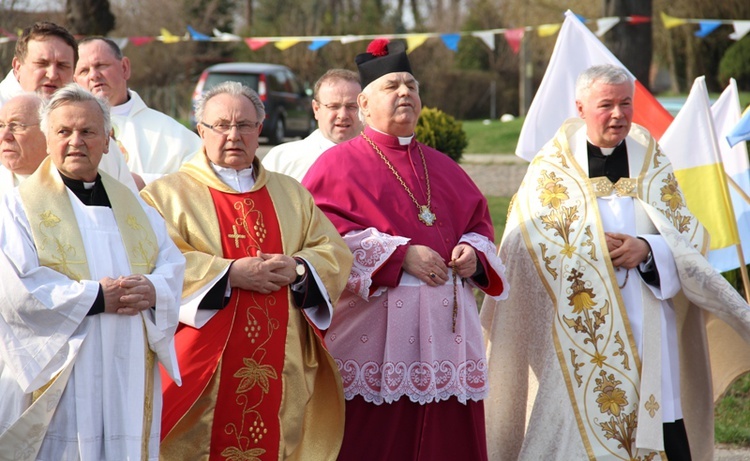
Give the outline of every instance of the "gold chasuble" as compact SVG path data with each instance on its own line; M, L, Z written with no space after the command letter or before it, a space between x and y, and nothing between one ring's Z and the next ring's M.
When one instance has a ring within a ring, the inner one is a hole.
M183 381L181 388L164 379L161 458L167 460L199 459L204 460L335 460L341 443L344 411L342 387L334 362L323 346L317 330L293 304L289 287L268 295L234 288L228 303L199 328L182 325L175 338ZM239 193L226 186L215 174L202 151L178 172L156 181L143 190L142 197L164 216L171 236L187 259L183 304L200 295L226 271L233 260L257 255L258 251L302 257L316 269L334 302L344 288L351 258L345 245L331 224L314 205L309 193L288 177L267 172L255 160L256 184L248 193Z
M511 292L508 301L486 302L481 314L487 340L491 390L487 403L488 449L492 459L547 459L648 460L665 459L662 451L661 350L660 303L638 276L627 283L639 283L643 309L643 358L639 355L606 244L596 198L613 195L634 198L636 228L639 234L661 234L673 253L683 292L674 300L679 340L683 415L694 459L707 459L713 448L713 414L710 369L703 313L696 305L732 325L745 340L750 340L750 310L739 295L701 256L708 248L707 234L687 209L668 160L647 131L634 124L626 141L631 168L641 168L637 177L620 179L615 185L605 178L589 179L570 146L575 138L585 150L585 125L578 119L567 121L531 163L523 183L512 203L500 250L501 258L506 262ZM738 347L747 348L736 333L730 340ZM530 414L526 429L527 395ZM719 375L727 370L714 367Z
M40 265L49 267L76 281L91 280L89 265L80 229L65 185L50 158L44 160L35 173L19 186L24 211L29 222ZM146 214L131 190L100 170L101 180L111 204L113 213L125 247L132 274L148 274L153 271L159 251L157 239ZM33 393L34 402L23 414L0 438L0 444L7 453L16 453L18 460L35 459L57 405L64 390L75 362L75 356L70 356L64 367L52 381ZM148 456L148 441L152 422L154 354L146 343L145 361L146 379L144 399L143 445L142 450L145 460Z

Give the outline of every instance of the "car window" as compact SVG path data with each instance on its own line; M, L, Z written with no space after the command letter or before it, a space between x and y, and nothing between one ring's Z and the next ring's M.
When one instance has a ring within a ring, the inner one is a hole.
M289 85L289 91L293 93L298 94L302 93L302 87L299 82L291 71L286 71Z
M278 92L284 92L288 91L287 86L287 81L285 73L282 71L277 71L270 75L271 79L270 79L273 83L272 90Z
M205 91L213 87L226 81L233 81L238 82L251 88L256 91L258 91L258 87L259 75L255 74L247 74L225 73L218 72L214 73L212 72L207 76L203 91Z

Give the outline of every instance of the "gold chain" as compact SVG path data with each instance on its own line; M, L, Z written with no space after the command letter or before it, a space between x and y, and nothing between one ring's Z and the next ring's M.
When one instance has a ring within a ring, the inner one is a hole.
M432 218L434 221L434 214L430 211L431 197L431 191L429 175L424 154L421 146L417 144L424 170L426 187L427 204L423 206L419 204L414 195L401 176L392 164L377 146L363 131L361 135L372 147L384 162L400 183L416 206L420 213L426 211L432 214ZM420 218L426 225L431 226L433 222L427 222L420 217Z

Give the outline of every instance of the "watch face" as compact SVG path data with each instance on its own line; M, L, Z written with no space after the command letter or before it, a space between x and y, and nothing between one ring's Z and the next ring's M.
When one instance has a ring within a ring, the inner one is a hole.
M299 276L303 276L305 273L305 266L303 263L299 263L299 261L296 266L296 274Z

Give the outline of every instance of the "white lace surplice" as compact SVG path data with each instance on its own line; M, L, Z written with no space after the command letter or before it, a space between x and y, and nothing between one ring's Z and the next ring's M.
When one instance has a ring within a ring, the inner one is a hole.
M450 275L448 284L432 288L410 274L403 273L399 286L386 289L381 287L370 296L371 277L399 246L407 243L409 239L391 236L370 229L343 236L356 258L347 288L337 305L331 326L326 335L326 342L339 367L347 400L359 394L369 402L377 404L394 402L403 396L421 404L445 400L455 395L460 402L484 399L488 390L485 352L475 298L469 281L456 280L455 298L458 304L455 332L452 332L454 299L454 286ZM503 276L504 269L492 243L485 237L472 233L460 239L485 255L493 271Z

